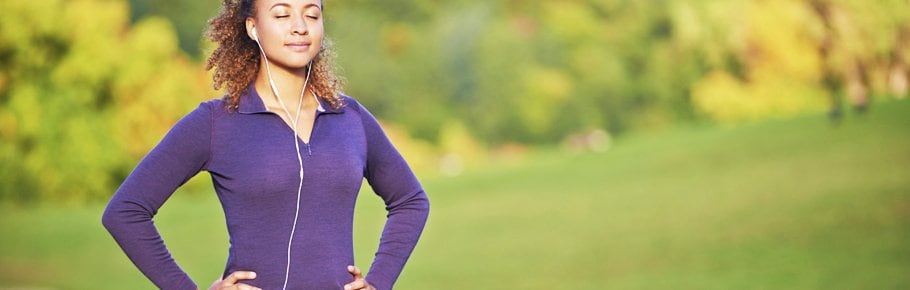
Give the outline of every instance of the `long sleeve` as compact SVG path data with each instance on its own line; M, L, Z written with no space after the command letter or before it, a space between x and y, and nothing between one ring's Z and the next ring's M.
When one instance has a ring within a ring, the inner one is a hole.
M388 214L377 252L369 271L366 280L379 290L391 289L403 269L423 230L429 213L429 202L426 194L412 171L404 159L391 143L374 117L365 108L359 107L367 140L367 166L365 176L372 188L384 201Z
M152 219L162 205L176 189L204 168L210 156L212 120L212 103L202 103L199 107L181 119L166 135L162 140L137 166L121 185L108 204L102 216L102 223L139 270L161 289L196 289L196 285L184 271L175 262L155 226Z

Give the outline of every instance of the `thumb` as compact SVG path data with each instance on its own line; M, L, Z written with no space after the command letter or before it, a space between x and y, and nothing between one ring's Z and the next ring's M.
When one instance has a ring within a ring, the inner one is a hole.
M351 265L350 264L347 268L348 271L354 276L355 280L359 279L363 279L363 275L361 270L358 267Z

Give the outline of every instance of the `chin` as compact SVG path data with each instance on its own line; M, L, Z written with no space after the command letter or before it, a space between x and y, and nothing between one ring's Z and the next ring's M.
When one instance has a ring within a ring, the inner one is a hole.
M316 59L314 58L306 58L300 57L302 58L297 58L289 59L285 61L283 61L279 64L289 69L305 69L310 62L310 61Z

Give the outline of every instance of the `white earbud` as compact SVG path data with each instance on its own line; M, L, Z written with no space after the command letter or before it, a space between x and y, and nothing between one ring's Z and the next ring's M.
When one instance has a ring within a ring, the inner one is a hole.
M254 41L258 42L258 35L255 27L254 26L251 30L251 37Z

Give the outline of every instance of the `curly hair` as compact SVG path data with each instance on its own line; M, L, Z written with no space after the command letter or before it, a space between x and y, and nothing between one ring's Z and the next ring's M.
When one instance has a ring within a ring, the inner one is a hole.
M256 77L260 68L260 51L256 43L247 36L245 24L246 17L253 17L255 0L224 0L220 14L208 21L210 28L206 33L207 37L217 44L217 48L213 51L206 64L206 70L214 69L213 78L213 89L218 90L225 86L227 92L226 108L234 110L238 108L240 97ZM343 106L341 91L344 80L336 72L336 67L333 61L335 55L333 49L333 42L324 37L321 50L314 59L308 89L335 109Z

